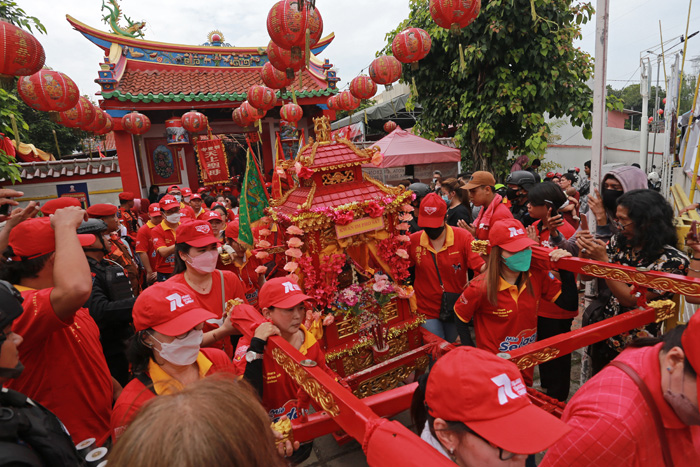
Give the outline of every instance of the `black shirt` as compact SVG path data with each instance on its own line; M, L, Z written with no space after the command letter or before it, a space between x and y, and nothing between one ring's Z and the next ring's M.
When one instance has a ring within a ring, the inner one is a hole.
M446 221L447 225L451 226L456 227L459 220L463 220L469 224L473 221L470 209L463 204L459 204L453 208L448 208L447 212Z

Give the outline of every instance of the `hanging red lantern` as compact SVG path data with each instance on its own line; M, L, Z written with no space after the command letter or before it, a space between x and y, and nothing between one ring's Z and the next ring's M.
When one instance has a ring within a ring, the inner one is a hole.
M242 116L241 111L241 107L237 107L232 113L232 119L235 124L240 127L244 128L249 126L252 122L252 121L246 119Z
M376 93L377 89L377 85L369 76L365 75L361 75L356 77L352 80L350 84L349 89L353 96L359 99L369 99L373 97Z
M106 119L105 112L102 111L102 109L94 105L93 104L93 108L95 115L94 119L87 125L81 127L83 130L94 133L98 132L104 128L106 124Z
M338 103L342 110L350 111L355 109L360 106L361 101L350 93L350 91L346 90L338 94Z
M281 89L286 87L292 83L294 77L288 78L285 72L277 69L268 61L262 68L261 71L262 80L267 87L274 89Z
M124 130L129 133L133 135L141 135L149 131L151 127L151 121L147 116L136 111L127 114L122 117L122 125Z
M113 123L112 119L110 115L103 111L102 111L104 114L106 122L104 127L101 130L94 132L99 135L107 134L112 131L113 127Z
M393 121L390 120L385 123L383 127L385 132L387 133L391 133L392 132L397 128L397 124Z
M459 33L460 29L464 28L473 22L479 14L481 5L481 0L430 0L430 14L434 22L439 26L446 29L450 29L454 33Z
M265 116L266 112L265 110L259 109L252 106L248 101L244 101L239 108L240 108L240 112L242 117L246 120L253 122L261 119Z
M650 116L648 119L648 123L651 124L653 121L654 119L655 118Z
M284 70L288 79L294 79L294 72L301 70L305 64L305 53L303 53L298 57L293 57L290 50L282 48L272 41L268 44L267 52L270 63L279 70Z
M295 0L281 0L272 7L267 18L267 30L273 42L290 51L295 58L301 57L303 50L313 47L321 37L323 29L323 23L320 13L313 5ZM309 33L308 44L306 36L307 29Z
M413 68L417 68L417 61L421 60L429 53L431 46L431 39L429 35L425 30L418 28L409 28L397 34L392 42L392 50L394 55L400 62L412 64Z
M0 21L0 50L4 51L0 58L0 75L19 76L25 76L34 74L41 70L45 62L45 53L43 47L33 35L5 21Z
M387 85L396 81L400 78L402 70L401 62L399 62L394 56L382 56L375 59L371 64L369 68L370 78L376 83L380 85Z
M275 107L277 100L276 92L272 89L268 87L259 85L252 85L248 92L247 99L252 107L265 111L267 111Z
M94 118L94 112L92 104L85 97L81 96L79 99L77 104L73 108L58 114L57 123L70 128L78 128L84 125L91 123Z
M295 125L303 116L303 110L299 105L291 103L287 103L281 107L280 112L280 118Z
M338 101L338 95L334 95L334 96L329 97L327 101L327 106L329 110L333 110L335 111L342 110L342 109Z
M184 114L181 118L182 125L185 130L191 133L198 133L203 131L207 129L208 124L208 120L206 116L200 112L194 111L189 111Z
M659 114L657 115L663 115L664 111L663 109L658 109L657 113Z
M29 76L24 76L20 77L17 83L18 94L26 104L35 109L46 112L52 111L57 112L65 111L75 107L80 96L77 86L74 81L64 74L59 72L48 69L43 69L38 72Z

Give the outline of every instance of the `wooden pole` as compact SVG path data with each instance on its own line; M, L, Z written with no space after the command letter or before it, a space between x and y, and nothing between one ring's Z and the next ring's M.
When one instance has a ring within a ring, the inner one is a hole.
M690 131L693 121L694 114L693 110L695 109L697 101L698 96L698 92L700 88L700 74L697 79L695 91L692 105L686 132L687 138L687 142L685 148L684 146L682 161L682 166L686 165L685 164L685 158L688 145L690 141ZM695 170L695 174L697 177L697 168ZM679 107L680 105L680 97L679 99ZM697 160L695 165L697 166Z
M665 89L667 95L668 93L668 85L667 78L665 61L664 48L663 36L662 34L661 21L659 20L660 37L661 43L661 55L663 63L664 77Z
M692 0L689 0L689 7L688 11L686 28L685 32L683 54L681 68L679 90L679 94L677 110L676 114L680 116L680 107L682 92L682 86L684 77L683 73L686 54L688 42L688 35L690 16L692 4Z
M604 154L604 140L606 100L606 78L609 11L609 0L597 0L596 15L595 65L594 74L595 79L594 88L591 167L591 193L600 186Z

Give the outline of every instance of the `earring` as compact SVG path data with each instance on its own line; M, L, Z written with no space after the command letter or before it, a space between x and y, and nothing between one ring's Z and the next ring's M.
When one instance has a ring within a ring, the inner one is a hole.
M672 370L672 368L670 367L668 367L666 368L668 372L671 372Z
M450 449L449 451L451 455L454 455L454 448L450 448Z

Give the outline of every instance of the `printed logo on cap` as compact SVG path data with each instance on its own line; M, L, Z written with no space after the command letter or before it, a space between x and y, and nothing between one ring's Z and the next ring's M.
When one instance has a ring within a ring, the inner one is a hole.
M209 225L210 224L203 224L195 226L195 230L201 233L206 234L211 233L211 229Z
M526 394L526 389L520 377L512 381L505 373L503 373L491 379L494 384L498 387L498 397L500 405L504 405L510 401L508 400L514 400Z
M181 295L177 293L174 293L165 297L170 303L170 311L173 312L182 307L190 304L194 303L194 301L189 294Z
M296 291L301 291L301 288L296 284L292 282L285 282L281 285L283 285L285 289L285 294Z
M510 237L511 238L516 237L520 235L525 235L525 233L523 229L521 228L509 227Z
M428 215L432 215L433 214L437 211L437 207L433 206L426 206L425 205L424 210Z
M163 201L166 206L172 204L176 204L178 203L176 199L167 199Z

